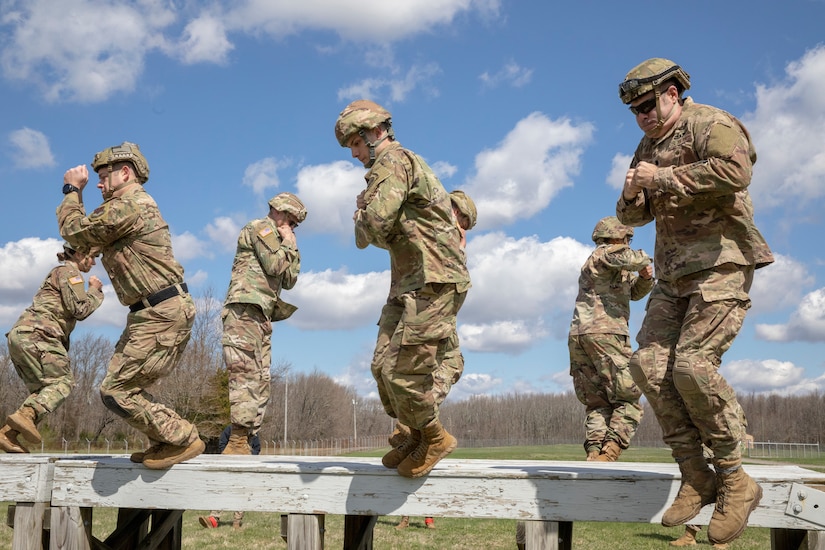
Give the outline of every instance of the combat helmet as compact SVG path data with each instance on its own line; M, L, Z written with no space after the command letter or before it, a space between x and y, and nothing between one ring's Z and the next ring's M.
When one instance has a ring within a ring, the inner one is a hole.
M643 62L632 69L627 74L624 81L619 86L619 95L622 102L628 104L637 98L651 91L656 91L658 97L659 86L668 80L675 79L681 86L683 91L690 88L690 75L674 62L664 58L652 58Z
M299 224L306 219L307 211L304 205L296 195L288 192L283 192L270 199L268 203L271 208L277 211L286 212L293 215Z
M339 115L335 125L335 132L336 138L342 147L346 147L350 136L356 133L363 135L363 131L378 127L378 125L384 124L389 134L393 136L391 125L391 114L385 109L373 101L363 99L354 101L345 107Z
M450 198L452 202L461 213L469 219L469 225L468 230L475 226L477 219L477 210L473 200L464 192L460 190L455 190L450 193Z
M633 236L634 232L632 227L624 225L614 216L610 216L601 219L596 225L592 234L592 240L597 243L602 240L613 239L622 239Z
M134 167L137 181L142 184L149 180L149 168L148 163L137 144L126 141L119 145L107 148L97 153L92 162L92 168L97 173L102 167L107 166L111 167L117 163L129 161Z

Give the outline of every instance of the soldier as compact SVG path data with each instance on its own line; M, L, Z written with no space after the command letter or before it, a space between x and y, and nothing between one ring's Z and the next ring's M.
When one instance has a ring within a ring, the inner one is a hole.
M629 246L634 232L632 228L621 224L615 216L602 218L595 226L591 239L598 245L582 267L579 279L579 289L569 333L570 372L577 397L586 407L586 434L584 446L588 460L603 461L616 461L623 450L627 449L642 417L643 410L639 403L641 392L633 381L627 367L632 354L628 326L630 300L640 300L650 292L654 283L651 259L643 250L632 250Z
M357 197L354 217L356 246L366 248L369 244L389 250L391 262L391 285L388 300L382 311L372 367L386 413L412 429L408 437L384 456L382 462L387 468L397 468L399 475L416 478L425 475L457 446L456 439L445 430L439 419L432 375L443 360L470 282L460 245L461 235L455 221L449 196L433 172L421 158L395 141L390 113L372 101L358 99L340 113L335 125L336 140L369 169L366 175L367 187Z
M163 469L201 454L205 447L196 427L168 407L154 401L147 388L170 373L178 363L190 338L196 308L184 281L184 271L173 255L170 231L154 200L143 188L150 174L148 164L137 144L125 142L96 153L91 166L98 175L103 203L87 217L81 195L88 182L88 170L84 164L65 171L63 189L64 199L56 211L61 235L74 246L92 246L102 248L102 261L120 302L130 308L126 324L99 390L105 406L149 438L151 445L146 451L133 453L130 459L152 469Z
M463 373L464 367L464 359L459 346L459 338L455 326L453 332L447 344L443 359L433 374L433 391L436 404L440 406L447 396L452 386L457 383ZM466 246L466 232L475 226L477 219L477 211L473 200L464 192L460 190L450 192L451 203L457 226L461 234L461 249L463 254ZM395 429L389 439L390 446L398 447L409 434L409 428L397 421ZM380 376L380 364L374 372L379 389L379 394L385 390Z
M742 534L749 516L761 500L762 490L743 470L739 442L746 433L737 413L738 405L735 392L718 371L723 353L732 345L751 303L748 294L755 270L773 262L771 251L754 223L752 203L748 191L756 154L745 126L728 112L681 97L690 86L688 73L670 60L653 57L632 69L618 88L620 97L630 108L645 135L637 147L617 207L617 216L625 225L640 226L656 220L655 265L658 279L648 302L646 315L637 338L639 347L630 360L631 373L651 405L682 474L682 483L675 501L662 517L663 526L687 524L707 503L717 502L707 531L711 543L728 543ZM709 468L701 453L703 443L713 450L715 473Z
M230 439L222 454L251 454L248 439L258 433L270 396L271 340L272 322L287 318L297 309L279 299L281 288L290 289L295 285L300 269L300 257L293 229L306 218L307 210L295 194L284 192L270 199L268 215L250 222L242 229L238 240L231 278L221 317L223 321L223 355L229 378L230 413L232 426Z
M36 294L31 305L24 311L7 335L9 354L17 372L30 393L18 410L7 418L6 423L0 430L0 448L9 453L25 453L29 452L17 439L18 434L33 443L39 444L43 440L36 426L45 416L58 408L69 395L74 385L74 379L68 355L71 333L79 320L87 319L101 304L103 297L101 280L95 276L90 276L88 292L81 273L88 273L95 262L96 252L64 243L62 252L56 255L62 264L52 269Z

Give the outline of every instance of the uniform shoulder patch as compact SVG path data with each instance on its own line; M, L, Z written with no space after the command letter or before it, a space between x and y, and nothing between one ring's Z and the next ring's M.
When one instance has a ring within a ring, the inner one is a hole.
M69 283L73 285L82 284L84 284L84 280L83 280L82 276L78 275L72 277L68 279Z
M273 231L271 227L267 226L258 231L258 235L262 238L266 238L268 236L273 233Z

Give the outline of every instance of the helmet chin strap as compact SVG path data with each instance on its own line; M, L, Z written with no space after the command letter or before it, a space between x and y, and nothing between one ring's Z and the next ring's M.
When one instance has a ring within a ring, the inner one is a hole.
M657 131L661 129L666 121L670 116L672 112L676 105L675 103L671 105L671 109L667 112L667 117L663 117L660 105L660 100L661 94L658 88L655 91L656 104L657 124L653 131Z
M383 137L373 142L369 141L366 136L366 130L364 129L359 130L359 135L368 147L369 149L369 161L365 165L366 168L370 168L373 166L376 159L376 149L382 142L391 137L391 132L387 131Z

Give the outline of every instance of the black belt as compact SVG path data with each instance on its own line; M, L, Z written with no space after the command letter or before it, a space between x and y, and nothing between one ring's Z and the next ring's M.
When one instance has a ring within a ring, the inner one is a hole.
M129 306L130 312L136 312L144 309L147 307L153 307L166 300L176 296L188 293L188 288L186 283L182 283L168 287L137 302Z

